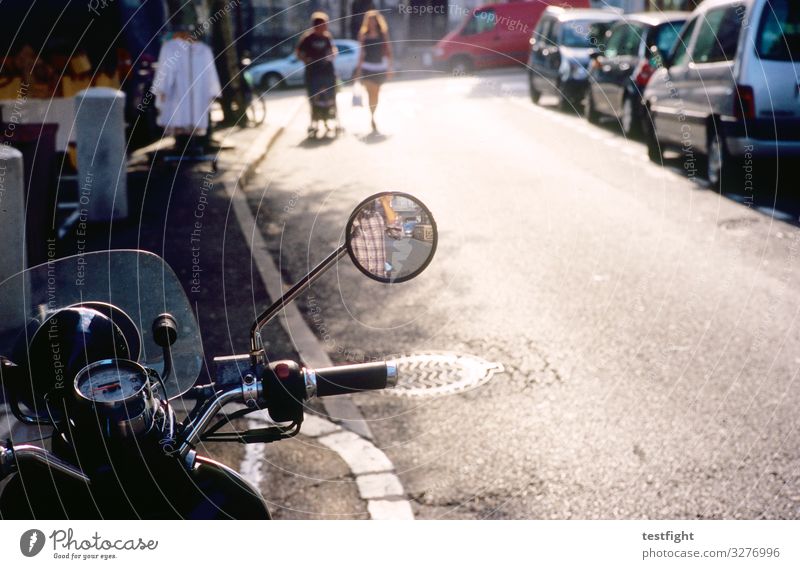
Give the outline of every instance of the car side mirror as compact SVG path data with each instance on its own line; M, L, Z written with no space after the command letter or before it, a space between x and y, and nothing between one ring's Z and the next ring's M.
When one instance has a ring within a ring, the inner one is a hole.
M650 65L655 68L660 68L662 67L666 69L670 68L670 63L667 56L661 52L661 50L655 45L649 47L650 57L649 55Z

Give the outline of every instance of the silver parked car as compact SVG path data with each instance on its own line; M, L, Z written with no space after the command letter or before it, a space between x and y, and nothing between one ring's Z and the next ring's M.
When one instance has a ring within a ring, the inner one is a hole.
M741 179L747 163L759 158L786 158L800 155L800 2L796 0L705 0L691 15L670 52L662 57L661 66L651 78L644 93L644 100L648 113L645 124L649 156L659 162L664 146L683 152L685 159L700 157L708 180L716 188L725 179Z
M305 67L304 63L297 58L295 53L282 58L252 65L245 71L249 74L250 82L264 92L277 88L303 85L305 81L304 71ZM359 57L360 45L358 41L345 39L341 40L336 39L334 43L338 52L334 62L334 67L339 78L344 81L351 80L358 61Z

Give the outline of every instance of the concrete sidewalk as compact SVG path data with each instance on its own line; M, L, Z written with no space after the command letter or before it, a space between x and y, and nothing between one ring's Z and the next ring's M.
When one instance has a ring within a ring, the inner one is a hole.
M265 124L257 128L231 128L214 135L214 140L222 149L217 156L218 172L212 173L210 163L164 162L165 144L152 145L155 150L135 152L129 159L128 171L129 218L120 222L73 226L56 247L57 257L100 250L130 248L149 250L162 256L176 272L195 310L201 329L208 365L214 356L246 352L249 346L248 335L253 316L269 304L270 299L251 265L242 260L251 258L248 246L237 224L229 219L229 199L223 184L246 180L282 130L284 125L305 101L300 97L280 97L269 101ZM40 437L38 430L17 424L4 405L0 405L0 440L12 434L15 441L34 440ZM296 358L289 339L272 333L271 353L277 357ZM208 379L208 366L204 366L200 382Z
M267 101L267 120L260 128L233 128L215 133L214 140L222 149L216 157L217 172L212 172L211 163L169 162L162 161L167 141L131 155L128 174L129 218L121 222L93 225L80 229L86 234L78 236L78 227L73 228L57 246L58 257L73 255L79 250L79 238L83 252L107 249L130 248L149 250L162 256L177 274L195 310L201 329L206 364L198 381L208 382L211 359L216 356L248 352L249 330L255 315L271 303L247 243L252 237L233 215L230 193L242 191L288 121L307 108L304 96L281 94ZM322 418L309 424L328 425L320 432L304 432L294 440L270 445L207 444L199 451L241 472L262 491L275 518L370 518L366 500L362 498L352 469L335 449L327 448L324 436L342 430ZM42 438L51 430L20 425L4 405L0 405L0 441L10 437L16 445L28 442L49 446ZM271 358L300 360L291 340L277 321L265 327L266 348ZM258 426L241 419L234 424L241 430ZM175 400L179 413L183 405Z

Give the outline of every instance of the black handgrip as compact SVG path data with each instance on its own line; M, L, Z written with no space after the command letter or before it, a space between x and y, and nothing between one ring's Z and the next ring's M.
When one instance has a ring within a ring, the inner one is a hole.
M315 370L316 380L316 396L324 396L337 395L382 389L393 385L396 377L396 366L391 362L376 362L370 363L339 366L317 369Z

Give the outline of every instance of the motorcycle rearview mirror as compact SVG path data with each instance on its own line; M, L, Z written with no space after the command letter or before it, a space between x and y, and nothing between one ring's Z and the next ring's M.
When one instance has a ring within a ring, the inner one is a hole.
M347 253L355 265L362 273L377 281L385 283L401 283L416 277L429 265L437 248L438 238L437 226L429 209L418 199L408 194L399 192L381 192L365 199L355 208L348 220L345 230L345 241L257 317L251 328L251 357L255 362L259 359L262 345L260 334L261 328L269 322L287 305L308 288L343 256Z
M351 214L346 229L346 247L351 260L362 273L377 281L387 283L401 283L416 277L428 266L436 250L438 236L434 218L426 206L413 196L397 192L384 192L367 198Z

